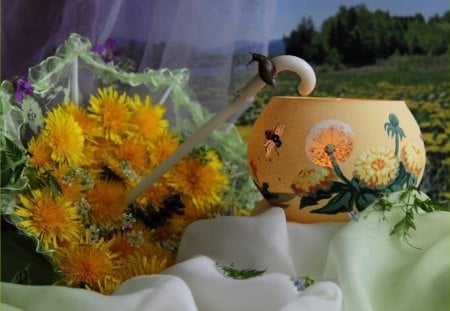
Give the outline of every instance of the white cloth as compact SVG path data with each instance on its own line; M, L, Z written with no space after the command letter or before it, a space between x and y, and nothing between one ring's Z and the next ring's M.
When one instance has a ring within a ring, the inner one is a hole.
M391 212L376 212L369 206L360 216L360 221L343 224L330 223L314 224L286 223L283 210L279 208L273 208L258 216L248 217L227 216L194 222L186 230L181 242L176 264L158 275L136 277L123 283L111 297L84 290L54 286L27 286L3 283L1 288L2 310L55 310L74 311L105 310L109 311L122 310L281 310L326 311L341 310L349 311L408 310L448 310L450 305L450 264L448 257L450 250L450 213L442 211L415 214L416 230L411 231L412 246L388 235L393 227L403 216L401 207L396 205ZM220 266L232 265L238 269L267 269L263 275L244 280L233 279L224 275ZM302 291L298 291L291 277L312 275L318 282ZM391 202L398 202L399 192L390 195Z
M325 264L328 245L335 233L344 224L287 224L282 208L272 208L260 216L246 217L226 216L194 222L187 229L182 239L177 259L177 264L165 270L162 275L140 276L124 282L111 297L83 290L56 286L27 286L2 283L2 303L25 310L62 310L67 311L84 310L202 310L324 310L328 311L341 310L342 296L340 289L334 282L320 281ZM232 265L237 269L267 269L263 275L244 280L238 280L225 276L218 265ZM318 282L303 291L299 291L290 277L310 276L315 277Z

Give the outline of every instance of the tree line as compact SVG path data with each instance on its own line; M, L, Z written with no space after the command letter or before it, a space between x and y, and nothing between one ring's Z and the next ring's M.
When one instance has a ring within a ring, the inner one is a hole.
M391 16L389 12L380 10L373 12L368 10L364 4L351 7L341 6L337 14L325 20L318 32L315 27L311 18L304 18L295 30L288 36L283 38L287 54L298 56L316 65L327 64L335 66L342 64L349 66L358 66L372 64L378 59L386 58L394 54L405 55L415 55L419 54L434 55L444 54L448 51L450 32L450 10L441 16L436 15L427 20L420 14L406 17L400 16Z

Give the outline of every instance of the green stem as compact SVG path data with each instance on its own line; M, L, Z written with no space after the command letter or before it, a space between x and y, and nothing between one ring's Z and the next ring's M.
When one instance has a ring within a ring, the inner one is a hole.
M338 164L334 155L335 147L334 145L330 144L325 147L325 151L328 155L332 164L334 170L337 176L343 181L350 186L350 187L355 188L352 184L345 176L341 170Z
M398 156L399 146L399 137L397 133L395 136L395 156Z

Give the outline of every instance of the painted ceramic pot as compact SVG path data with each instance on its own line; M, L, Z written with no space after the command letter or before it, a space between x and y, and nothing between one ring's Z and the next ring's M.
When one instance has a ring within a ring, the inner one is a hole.
M299 222L347 221L356 213L363 210L378 198L388 191L396 191L411 185L416 185L420 182L425 166L425 150L420 130L413 116L403 101L333 98L291 97L273 97L255 123L248 141L248 163L253 180L271 206L284 207L288 220Z

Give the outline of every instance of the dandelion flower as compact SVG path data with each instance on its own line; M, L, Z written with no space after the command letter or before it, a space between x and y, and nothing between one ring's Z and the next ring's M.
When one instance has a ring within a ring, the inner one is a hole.
M110 159L114 153L116 146L106 139L101 137L96 137L91 143L86 146L85 150L87 159L88 157L90 162L86 164L93 167L102 167L108 159Z
M170 259L167 253L161 250L155 254L142 255L137 253L132 255L128 257L123 267L120 272L121 278L125 280L133 277L141 275L145 275L158 274L169 266Z
M102 226L108 226L120 221L126 207L124 203L125 192L125 188L123 184L119 182L111 180L103 180L99 179L95 181L94 187L87 193L87 200L90 206L89 214L95 224Z
M296 177L294 179L292 183L291 187L295 194L302 196L310 194L315 192L318 190L324 190L328 188L330 184L332 176L333 176L331 170L325 167L313 166L311 165L304 169L300 170Z
M325 150L328 146L334 146L334 156L338 164L346 161L352 152L354 144L353 133L349 125L343 122L336 120L326 120L315 125L310 131L305 141L305 150L308 157L315 165L326 167L331 167L332 163L329 156Z
M89 115L85 109L79 106L72 102L68 102L65 106L65 108L69 114L71 114L76 121L82 129L84 135L89 136L97 136L101 134L101 132L97 125L95 119Z
M143 241L146 242L154 241L156 239L154 230L149 228L144 222L138 219L136 223L133 226L133 227L132 231L137 232L141 235Z
M140 134L145 140L151 141L166 131L169 125L168 121L162 118L165 112L165 107L159 104L155 105L151 104L151 96L146 96L143 102L139 96L140 95L135 94L133 98L129 100L129 104L132 109L133 113L133 121L137 126L136 132Z
M228 182L226 175L212 165L204 164L198 159L190 157L181 161L168 173L167 178L168 184L188 197L196 207L201 209L211 207L211 206L220 202L220 193L226 186Z
M71 115L66 112L60 107L50 110L45 120L45 126L42 132L42 140L48 144L51 150L51 154L50 155L51 159L59 163L67 162L69 165L78 166L82 164L84 159L84 138L82 130L80 126Z
M177 149L179 145L179 141L177 137L168 133L164 133L166 134L161 135L151 144L150 149L150 158L152 165L156 167L160 163L167 158Z
M28 145L28 151L31 153L30 164L38 166L42 166L47 167L52 166L51 154L52 150L48 144L43 138L41 135L37 137L32 137Z
M83 240L78 244L73 244L66 248L58 250L55 256L56 263L61 273L61 279L67 286L89 288L109 295L120 283L117 273L120 268L121 262L117 259L118 255L113 253L110 249L113 240L106 242L102 239L94 243L90 243L88 237L87 240Z
M381 188L389 184L394 181L398 174L399 162L398 158L394 154L394 152L383 147L373 147L368 150L359 156L355 163L355 169L352 175L356 178L363 184L367 185L367 187L374 189Z
M223 166L217 153L213 150L208 150L206 153L205 157L205 161L209 164L208 165L217 170L220 170L222 167Z
M163 177L156 183L145 191L143 196L141 196L145 203L144 205L150 204L154 209L158 210L164 206L164 201L173 193L174 189L169 186L166 182L165 178Z
M131 255L134 253L137 248L136 246L129 242L128 236L124 233L119 233L121 234L116 234L111 245L111 251L120 255L121 258L126 259Z
M140 141L136 139L128 139L130 138L124 140L117 148L115 154L116 152L116 158L120 160L128 160L132 164L133 168L137 168L140 172L148 166L148 156L146 148L144 144Z
M404 165L406 170L413 175L418 176L422 173L425 163L425 156L421 149L415 144L405 144L401 149L400 158Z
M89 172L80 169L76 169L72 167L68 167L67 164L59 167L54 171L54 175L58 181L59 186L64 197L74 202L79 201L81 198L84 192L92 186L88 180L90 176Z
M90 102L90 106L89 110L94 114L99 125L104 131L103 135L108 139L116 143L120 143L122 140L122 136L129 128L129 122L131 114L128 106L127 105L127 98L126 94L119 95L117 91L111 87L103 89L98 89L98 96L91 96L89 102Z
M81 223L75 206L63 196L53 198L49 191L33 190L29 197L19 193L19 199L23 206L16 206L15 215L19 216L23 219L17 224L27 232L37 237L41 242L45 250L57 247L59 242L64 240L69 241L78 240Z

